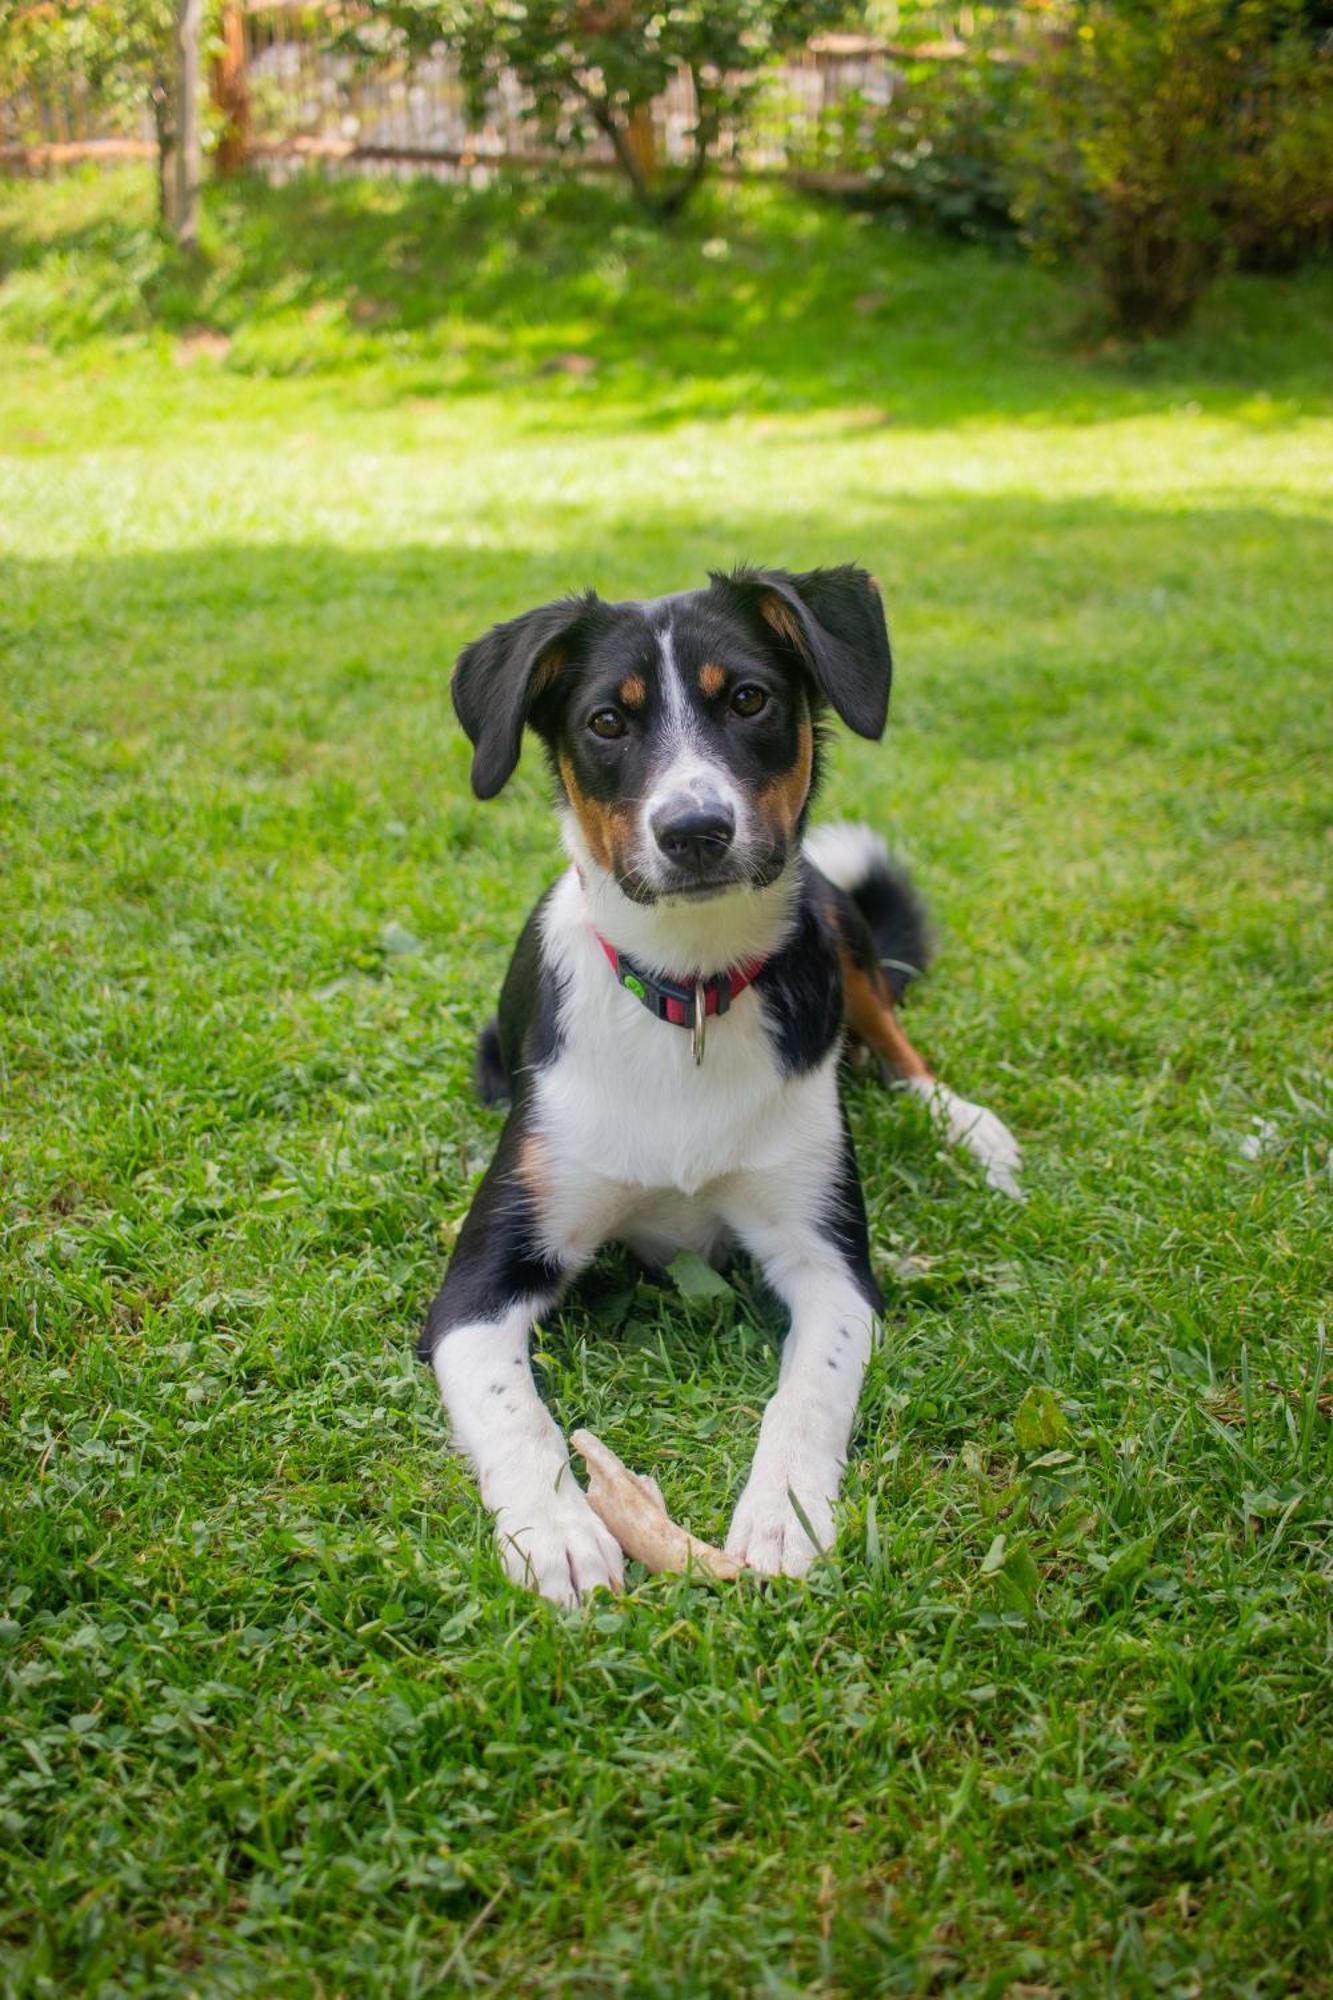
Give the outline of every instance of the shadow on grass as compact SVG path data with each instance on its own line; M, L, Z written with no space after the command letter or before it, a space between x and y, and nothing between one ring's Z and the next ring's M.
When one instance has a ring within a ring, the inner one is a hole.
M690 506L641 513L624 549L592 511L563 509L544 547L516 543L513 518L469 519L466 545L412 544L375 552L312 540L278 545L212 544L160 553L0 562L12 738L69 770L100 771L114 790L215 768L220 782L292 787L342 840L356 837L361 802L396 795L413 821L436 820L428 844L435 858L488 839L501 822L520 850L540 854L551 844L530 818L540 761L529 753L521 783L485 813L469 795L467 748L448 708L448 672L459 648L493 622L590 583L609 599L647 597L702 583L708 570L744 558L796 567L858 558L882 579L898 663L891 734L913 731L918 777L904 776L905 797L940 784L960 762L1038 805L1045 787L1081 771L1092 788L1113 784L1117 756L1144 758L1140 779L1163 796L1238 769L1295 768L1316 754L1325 700L1318 633L1330 612L1324 519L1251 507L1160 510L1098 499L946 501L884 494L859 497L850 531L825 511L794 525L790 513ZM837 762L869 774L874 751L844 743Z
M255 179L210 189L202 255L183 260L156 236L146 178L123 173L62 184L36 201L10 193L0 212L0 267L34 287L0 290L0 328L74 345L90 335L209 329L231 340L228 368L257 376L330 375L385 364L384 396L516 391L535 425L548 407L589 427L664 424L691 417L854 407L859 424L949 425L968 418L1041 413L1080 423L1193 403L1223 412L1262 398L1266 420L1333 408L1322 339L1333 275L1327 266L1287 279L1237 279L1213 296L1192 333L1167 346L1078 348L1079 293L1064 279L1007 251L949 244L769 186L716 187L670 229L647 225L611 186L523 178L475 191L427 182L301 177L279 188Z

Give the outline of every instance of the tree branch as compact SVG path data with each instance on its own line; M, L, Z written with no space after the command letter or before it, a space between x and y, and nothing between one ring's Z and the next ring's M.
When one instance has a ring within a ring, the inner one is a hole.
M688 66L694 91L697 117L693 133L693 152L689 166L681 179L662 196L659 204L664 217L671 218L682 210L704 177L711 148L715 142L720 128L720 110L715 103L710 111L705 109L706 99L697 64L691 62Z
M610 142L618 164L629 182L636 198L650 212L657 212L660 206L659 200L643 173L640 162L630 143L626 129L618 123L607 98L591 90L576 72L571 72L571 81L586 105L595 122Z

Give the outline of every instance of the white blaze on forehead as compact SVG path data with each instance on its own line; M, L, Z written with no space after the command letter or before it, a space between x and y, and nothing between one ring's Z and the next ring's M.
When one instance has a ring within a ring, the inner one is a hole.
M659 650L662 725L649 785L640 810L640 835L647 853L656 848L650 825L655 815L672 798L689 798L700 804L719 802L731 809L738 844L748 837L750 825L746 802L727 766L704 753L685 681L676 659L672 629L668 620L656 633Z
M679 743L687 742L693 733L693 720L684 685L675 656L674 637L669 620L656 632L660 661L660 683L665 726L664 738Z

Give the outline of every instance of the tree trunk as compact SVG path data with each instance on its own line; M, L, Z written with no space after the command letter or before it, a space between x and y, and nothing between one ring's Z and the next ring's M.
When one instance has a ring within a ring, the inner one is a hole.
M160 73L154 75L149 93L157 150L158 213L161 224L167 228L173 227L175 206L174 126L172 114L172 92L167 78Z
M631 143L627 128L621 125L605 100L590 100L590 107L596 121L612 145L617 161L637 200L651 214L657 214L657 202L654 189L644 175L638 153Z
M239 172L245 166L249 147L249 102L246 76L243 10L237 0L228 0L222 10L220 24L221 49L212 66L212 101L222 117L222 127L213 155L214 172L221 179Z
M200 92L200 37L202 0L176 0L175 34L177 137L175 163L174 229L178 243L186 249L197 245L201 173Z
M627 144L637 163L643 184L651 191L655 188L658 176L658 167L652 103L644 103L634 107L629 116L626 129Z
M693 135L693 151L689 167L660 198L660 212L664 220L670 220L682 211L701 182L708 166L711 149L717 139L720 128L720 114L716 103L707 96L699 69L691 63L690 70L695 100L696 122Z

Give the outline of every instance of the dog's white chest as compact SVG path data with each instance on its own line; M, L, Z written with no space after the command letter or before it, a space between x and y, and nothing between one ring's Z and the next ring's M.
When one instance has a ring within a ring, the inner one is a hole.
M832 1063L806 1075L784 1078L765 1026L760 995L751 987L738 996L727 1013L707 1020L703 1062L695 1064L690 1031L656 1018L615 980L585 922L568 923L558 894L547 930L548 946L563 983L560 1055L535 1078L536 1120L546 1146L570 1170L638 1189L674 1189L691 1196L731 1174L780 1164L798 1141L803 1119L822 1127L837 1109Z
M578 1021L558 1061L540 1078L538 1122L562 1157L594 1174L640 1187L674 1188L693 1194L710 1181L753 1162L767 1126L780 1114L781 1082L768 1051L754 996L746 995L754 1022L730 1019L714 1023L703 1065L695 1066L687 1031L655 1020L631 997L612 985L615 1018L601 1021L595 1034L586 1018ZM629 1008L641 1018L626 1021Z

